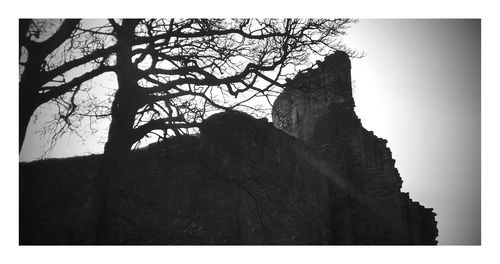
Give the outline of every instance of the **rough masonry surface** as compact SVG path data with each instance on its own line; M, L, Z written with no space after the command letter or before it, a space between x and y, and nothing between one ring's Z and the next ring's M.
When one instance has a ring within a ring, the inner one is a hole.
M199 137L191 136L175 137L132 153L126 172L128 181L120 184L120 205L115 216L121 233L115 244L183 244L187 245L230 244L264 245L271 244L347 244L352 245L375 244L436 244L437 230L434 211L411 200L408 193L400 192L402 182L385 140L364 129L354 111L351 83L349 57L344 52L336 52L312 69L296 76L276 100L273 111L273 123L256 119L243 113L230 111L213 115L202 124ZM53 159L20 164L20 244L92 244L92 229L89 218L94 191L95 176L101 160L100 155L62 159Z

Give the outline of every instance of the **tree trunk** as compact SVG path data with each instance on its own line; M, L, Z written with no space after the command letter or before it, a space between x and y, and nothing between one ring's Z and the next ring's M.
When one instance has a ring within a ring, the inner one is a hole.
M19 153L20 153L23 145L31 117L34 113L38 106L28 99L24 99L20 98L19 102Z
M130 147L122 143L116 134L113 134L114 139L106 144L105 152L103 155L101 166L96 179L96 189L97 193L95 199L95 208L96 212L95 227L96 235L95 239L97 244L119 244L123 239L124 234L119 224L119 218L121 214L120 209L120 186L124 179L124 172L127 164L127 160L129 155Z
M97 193L95 199L94 216L93 220L95 225L96 235L96 243L101 244L119 244L123 242L124 234L120 219L126 217L121 214L120 197L120 189L126 179L126 174L124 173L132 144L131 137L136 113L140 105L137 99L142 91L137 84L137 78L136 69L131 60L132 43L134 36L134 30L139 21L133 20L124 20L122 25L117 31L117 43L118 49L116 54L117 58L116 68L116 72L118 87L112 107L111 114L112 118L108 134L108 140L106 144L100 169L96 179L96 187Z
M23 73L19 82L19 153L21 151L24 141L31 116L32 116L37 108L44 102L41 96L37 92L34 88L39 86L39 72L41 56L39 53L34 52L34 54L29 57L25 65Z

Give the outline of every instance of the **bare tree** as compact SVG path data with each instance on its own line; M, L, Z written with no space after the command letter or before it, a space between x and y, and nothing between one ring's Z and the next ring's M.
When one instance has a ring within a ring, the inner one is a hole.
M126 43L128 51L127 65L120 65L115 73L126 75L127 90L121 88L124 84L118 77L119 86L112 113L113 120L126 117L117 113L126 105L129 123L125 131L121 128L120 133L128 135L124 142L127 148L148 134L156 130L178 134L189 128L196 128L206 115L208 110L237 108L254 97L276 95L284 85L285 73L297 73L292 69L285 69L306 63L310 53L326 54L334 49L343 48L337 38L351 21L346 19L325 20L275 19L228 19L186 19L182 20L162 19L158 20L137 21L134 33ZM123 25L113 22L116 32L123 32ZM114 139L114 132L110 130L109 139Z
M75 96L83 83L103 73L112 70L109 55L113 53L116 47L109 44L113 42L106 39L113 37L108 33L111 29L109 25L87 28L82 27L79 19L54 20L48 19L33 20L29 19L19 19L19 58L20 62L19 99L19 151L21 151L29 122L35 111L39 106L52 100L57 100L60 107L60 113L53 124L63 123L63 126L53 126L52 133L60 133L70 125L69 117L74 113L77 106L75 102ZM81 67L87 65L92 65L90 71L84 71ZM69 97L64 98L61 96L70 94Z
M160 132L159 137L186 132L197 127L210 111L218 109L232 109L244 106L247 101L258 96L268 97L277 93L284 84L286 73L296 73L296 67L306 63L310 54L325 55L336 49L344 49L337 38L352 21L347 19L180 19L124 20L120 22L110 19L116 41L116 66L114 70L117 77L118 87L111 110L111 121L101 167L98 177L97 227L97 241L101 243L112 243L120 238L118 227L112 220L118 210L119 183L126 180L121 172L125 166L131 146L149 134Z

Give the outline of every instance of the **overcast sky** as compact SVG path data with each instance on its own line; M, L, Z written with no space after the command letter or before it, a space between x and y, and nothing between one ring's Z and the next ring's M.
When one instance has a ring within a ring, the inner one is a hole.
M348 47L366 52L366 57L352 60L352 73L356 111L366 129L374 131L377 136L387 139L403 181L403 191L410 193L410 197L425 206L434 208L437 215L439 234L438 240L440 244L480 244L480 158L480 117L481 69L480 20L371 20L361 20L350 29L344 39ZM79 138L67 136L61 139L52 153L51 157L63 157L102 152L102 137L90 138L83 144ZM36 127L31 124L20 157L20 161L33 160L40 156L45 141L34 134ZM104 137L106 131L101 131Z
M352 74L357 113L366 129L374 131L377 136L387 139L403 181L403 191L409 192L411 197L425 206L434 208L437 215L439 234L438 240L440 244L480 244L481 189L481 150L480 146L481 98L481 29L480 20L362 20L349 31L346 40L348 46L366 52L368 56L352 61Z

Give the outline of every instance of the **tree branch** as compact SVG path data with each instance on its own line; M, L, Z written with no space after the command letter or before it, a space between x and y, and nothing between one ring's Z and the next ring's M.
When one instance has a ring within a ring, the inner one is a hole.
M105 72L112 71L114 67L110 66L102 66L94 70L86 73L69 81L69 82L59 86L55 86L41 87L40 90L43 91L48 91L40 95L42 102L46 102L51 99L56 98L60 96L69 91L76 86L78 86L87 81Z
M41 83L42 85L50 81L54 78L76 67L80 66L93 60L98 58L107 56L111 54L116 51L116 46L112 46L105 49L100 49L90 54L80 58L67 62L60 66L54 69L47 72L41 72Z
M76 28L80 21L80 19L65 19L59 28L50 38L43 42L39 43L40 49L44 57L52 52L71 36L72 33Z

